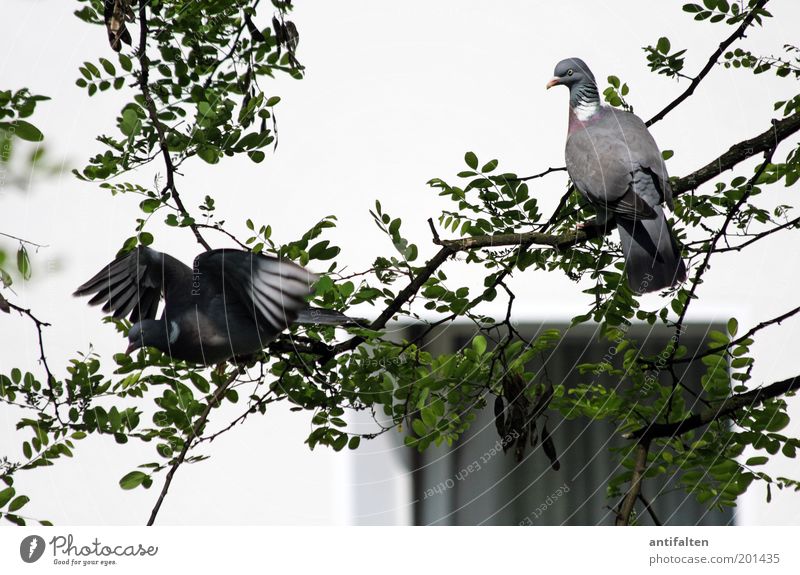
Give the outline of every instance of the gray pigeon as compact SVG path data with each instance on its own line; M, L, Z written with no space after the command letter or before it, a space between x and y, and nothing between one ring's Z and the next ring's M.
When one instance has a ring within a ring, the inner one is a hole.
M75 291L76 296L92 295L89 305L105 304L102 309L117 318L128 316L133 324L128 334L129 342L128 353L142 347L154 347L176 359L208 365L222 362L233 357L245 357L260 351L282 331L294 322L344 326L355 321L335 310L310 308L306 301L311 292L310 286L318 277L293 262L240 250L216 249L196 256L192 269L174 258L146 247L141 247L116 259ZM155 319L162 294L165 302L162 318Z
M670 287L686 279L686 269L680 254L680 249L670 230L661 203L673 209L672 194L666 169L659 148L642 120L633 113L601 105L595 78L585 63L576 57L560 61L546 88L565 84L570 90L568 135L566 146L566 165L570 178L583 197L597 209L597 225L604 226L613 217L618 225L621 243L626 262L628 284L635 293L644 293Z

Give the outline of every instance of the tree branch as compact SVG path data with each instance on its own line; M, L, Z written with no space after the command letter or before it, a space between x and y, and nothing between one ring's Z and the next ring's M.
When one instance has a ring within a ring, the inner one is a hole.
M759 153L773 150L783 140L800 130L800 112L780 120L773 120L773 126L758 136L738 143L707 165L684 177L677 179L672 183L673 195L677 196L692 190L713 179L725 171L734 167L746 159ZM476 249L519 245L523 246L544 245L563 250L603 235L603 230L595 227L582 230L571 231L556 235L542 232L527 232L516 234L503 234L476 236L452 240L441 240L441 245L450 248L455 252Z
M29 318L34 322L37 332L40 357L40 361L46 373L47 384L50 391L51 399L56 407L56 418L60 421L58 410L58 400L55 393L54 385L56 381L50 370L46 357L43 340L42 328L50 326L52 324L40 320L32 313L30 309L20 307L4 299L4 301L8 307ZM73 398L69 397L67 401L71 402Z
M783 224L774 227L766 231L759 233L740 244L717 249L715 253L723 253L733 251L740 251L746 247L772 234L782 230L800 225L800 216Z
M22 244L27 244L34 247L38 249L43 248L49 247L48 245L44 245L36 243L14 235L3 232L0 232L0 236L2 236L18 241Z
M766 4L769 0L759 0L742 21L739 27L727 38L720 44L715 52L711 56L706 64L692 81L685 91L649 120L645 123L648 127L661 120L670 112L693 94L695 90L700 83L711 70L717 62L720 57L731 44L738 39L743 37L746 30L751 24L758 13Z
M185 440L182 450L172 464L166 476L165 482L155 505L151 512L147 525L148 527L153 525L170 486L174 476L177 470L184 461L192 442L200 437L200 434L208 418L213 407L218 406L222 398L230 386L236 379L240 373L236 371L221 385L214 392L208 403Z
M654 423L622 436L626 439L633 439L641 441L648 441L658 438L671 438L704 426L714 421L731 416L743 408L750 408L759 405L765 401L785 394L800 389L800 375L746 392L728 397L717 408L711 407L691 415L677 422L669 423Z
M368 329L373 330L382 329L386 324L421 288L432 275L449 257L458 251L444 245L426 264L405 288L403 288L376 320L371 323ZM366 340L361 336L356 336L331 348L330 356L353 350Z
M758 154L775 148L781 142L793 134L800 130L800 112L779 120L772 120L772 126L764 132L752 138L734 145L728 151L698 170L672 183L673 196L677 196L692 190L713 179L747 159Z
M636 446L636 455L632 478L630 487L620 506L620 510L617 515L616 522L616 526L625 526L629 525L631 515L636 501L639 496L644 475L649 447L649 439L643 438Z
M540 173L531 176L516 178L515 177L516 181L527 181L544 177L551 173L555 172L566 171L567 168L563 166L559 167L550 167L546 170Z
M174 177L176 169L171 157L166 140L164 127L158 118L158 114L155 102L152 97L149 86L149 59L147 55L147 36L148 32L147 17L147 8L148 2L140 1L139 6L140 33L139 44L137 54L141 70L139 77L139 84L148 114L150 120L157 134L160 149L165 165L167 182L165 190L169 191L171 196L175 201L177 207L185 218L192 219L182 201L175 184ZM208 252L212 249L203 237L196 225L193 223L189 225L196 239Z
M717 353L728 349L741 343L760 330L777 323L779 324L783 321L799 313L800 313L800 306L795 308L777 317L762 322L751 329L742 336L729 342L728 344L711 348L699 354L695 354L690 358L675 359L670 363L675 364L692 362L703 357Z
M696 291L701 282L702 277L709 268L710 259L714 253L717 242L725 235L728 226L734 217L751 196L754 185L770 163L775 150L774 146L766 151L764 160L754 174L748 181L746 189L742 196L729 211L720 229L716 232L711 240L702 263L697 268L684 304L675 326L676 330L675 341L669 356L668 362L672 364L678 349L685 319L692 301L695 297Z

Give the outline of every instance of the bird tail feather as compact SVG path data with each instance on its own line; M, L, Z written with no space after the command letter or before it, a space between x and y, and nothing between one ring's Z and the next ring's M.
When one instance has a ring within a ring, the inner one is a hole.
M348 327L367 326L370 322L361 318L352 318L336 310L312 307L308 307L300 311L295 322L301 324L337 326Z
M680 254L680 249L670 230L662 206L655 206L656 217L652 219L636 219L618 218L618 225L623 253L625 258L628 284L635 293L646 293L669 287L686 280L686 268Z

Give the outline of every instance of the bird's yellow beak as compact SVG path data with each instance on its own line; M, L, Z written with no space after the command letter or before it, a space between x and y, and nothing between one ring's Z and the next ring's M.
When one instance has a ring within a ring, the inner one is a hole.
M560 84L560 81L558 77L555 77L548 81L546 85L546 89L548 89L552 87Z

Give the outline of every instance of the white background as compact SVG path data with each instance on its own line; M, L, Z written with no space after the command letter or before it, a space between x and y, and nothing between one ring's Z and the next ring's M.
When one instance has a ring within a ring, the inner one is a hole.
M648 72L642 47L668 35L674 48L688 48L685 73L696 73L730 28L693 22L677 2L648 3L631 1L489 2L453 0L433 2L299 1L293 18L300 32L299 58L308 69L304 81L281 78L265 85L284 99L278 107L279 147L261 164L229 159L216 168L189 162L177 184L187 205L194 207L211 193L232 232L242 231L244 218L272 224L277 241L291 240L328 213L339 216L339 227L330 236L344 248L340 257L358 271L392 248L372 223L367 211L379 197L386 211L403 218L405 234L418 244L422 258L434 253L426 220L445 205L424 183L434 176L454 180L466 150L474 150L483 161L499 157L502 168L524 175L562 164L567 114L567 90L543 90L556 61L574 55L588 61L602 87L606 76L615 73L632 87L628 99L643 118L650 118L686 86ZM102 149L93 137L113 132L123 95L109 92L90 99L74 84L80 62L111 56L104 29L83 24L71 14L77 3L51 0L5 0L3 7L4 32L0 42L0 76L3 88L23 87L54 98L40 106L33 120L45 133L50 161L63 165L63 172L23 193L6 186L0 190L0 230L50 246L34 256L34 282L15 284L18 305L32 306L39 317L52 323L45 336L52 368L61 377L66 359L92 346L106 359L126 345L110 326L100 323L101 313L68 296L74 288L104 265L133 230L137 198L113 197L95 185L79 182L68 172ZM309 417L279 405L204 448L212 460L179 469L158 521L163 524L344 524L356 522L354 502L363 488L352 480L356 466L385 465L387 458L366 452L393 448L389 442L352 455L310 450L302 443L310 430ZM151 447L94 439L80 443L75 459L19 476L19 490L33 497L26 514L64 524L142 524L160 488L122 492L116 481L139 463L157 459ZM716 68L691 98L651 130L662 149L676 150L668 165L672 175L684 175L708 162L736 142L763 132L773 116L772 103L796 94L797 82ZM798 232L777 234L742 252L717 256L688 319L723 321L735 314L743 330L798 305ZM582 289L559 274L528 273L514 277L519 320L569 320L588 303ZM758 335L754 383L767 383L800 373L800 321L795 317ZM773 504L765 505L763 488L755 485L741 501L736 521L743 524L798 524L800 497L773 491ZM742 46L758 52L779 54L783 43L796 41L800 2L779 0L768 6L777 18L766 29L752 28ZM37 369L34 331L27 318L1 317L0 372L19 365ZM188 232L156 228L156 247L189 262L199 249ZM398 508L394 521L408 522L399 467L384 469L387 498ZM561 173L531 186L545 213L555 205L567 181ZM12 431L18 414L0 410L0 452L18 456L23 438ZM453 281L480 282L480 275L453 261L444 268ZM797 203L796 189L773 188L760 204ZM775 475L798 476L796 461L777 458L765 470ZM661 306L657 295L643 299L646 309ZM262 12L256 22L265 27L271 14ZM797 420L786 432L800 436ZM215 246L230 245L208 233ZM755 160L738 171L746 176ZM141 175L144 182L152 182L153 172ZM790 414L800 421L796 402Z

